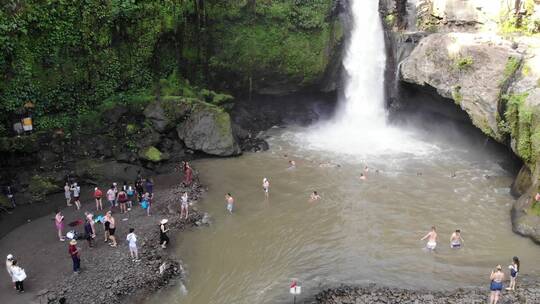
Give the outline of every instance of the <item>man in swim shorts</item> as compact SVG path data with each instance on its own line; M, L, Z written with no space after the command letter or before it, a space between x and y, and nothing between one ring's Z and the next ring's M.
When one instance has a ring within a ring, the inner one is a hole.
M436 247L437 243L437 238L436 227L434 226L432 226L431 231L424 236L421 240L429 239L426 245L426 248L431 251L434 251Z
M454 233L452 233L450 240L450 247L453 248L458 249L456 248L461 248L462 244L464 241L461 236L460 231L458 228Z

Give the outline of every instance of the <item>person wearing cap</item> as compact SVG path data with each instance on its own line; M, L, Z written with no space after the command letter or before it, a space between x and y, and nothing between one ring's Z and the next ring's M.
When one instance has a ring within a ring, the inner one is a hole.
M10 277L13 279L13 277L11 269L14 259L14 256L12 254L8 254L6 258L6 269ZM14 287L15 289L15 281L13 281Z
M102 200L103 192L97 187L95 187L94 192L94 196L96 204L96 211L103 210L102 204Z
M160 223L160 245L164 250L169 242L169 239L167 235L167 233L169 230L166 224L168 223L168 220L166 219L162 219Z
M498 303L501 291L503 288L503 282L505 278L505 276L503 272L502 271L502 267L501 265L497 265L495 270L491 270L490 281L490 297L489 304L496 304Z
M73 269L74 273L79 273L80 269L80 248L77 247L77 241L73 239L69 243L68 251L72 259L73 265Z

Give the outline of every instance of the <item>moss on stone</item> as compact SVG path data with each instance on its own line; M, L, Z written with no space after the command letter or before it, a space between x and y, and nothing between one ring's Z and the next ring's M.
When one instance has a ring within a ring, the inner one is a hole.
M457 105L461 104L462 100L463 100L463 96L461 92L461 87L459 86L455 86L452 91L452 97Z
M151 146L144 149L143 149L141 154L142 158L148 161L155 162L159 162L163 160L162 156L162 152L157 149L156 147L152 146Z
M503 78L500 82L499 84L500 86L504 86L513 78L521 63L521 59L516 57L510 56L512 57L509 57L506 64L505 63L505 68L503 72Z
M458 70L459 71L465 71L471 69L474 63L473 57L471 56L458 56L454 61L454 69Z
M31 178L28 189L31 195L32 201L36 202L44 200L46 195L53 193L59 190L59 187L55 185L48 179L39 175L35 175Z

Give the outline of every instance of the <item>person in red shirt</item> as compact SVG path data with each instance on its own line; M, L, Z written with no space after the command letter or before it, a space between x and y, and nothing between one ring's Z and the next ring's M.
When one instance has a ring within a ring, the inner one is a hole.
M120 207L120 211L121 213L125 213L127 212L126 203L128 200L128 198L126 193L123 189L118 192L118 194L117 199Z
M94 196L96 204L96 211L103 210L102 204L102 200L103 192L97 187L95 187Z
M71 240L69 244L68 251L72 259L73 263L73 270L75 273L79 273L80 269L80 248L77 247L77 241L75 240Z

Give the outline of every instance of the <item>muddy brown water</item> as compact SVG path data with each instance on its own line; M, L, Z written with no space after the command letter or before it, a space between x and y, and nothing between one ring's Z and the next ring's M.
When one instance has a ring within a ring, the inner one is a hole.
M513 199L508 192L514 175L501 167L501 162L509 156L474 139L464 141L459 133L445 138L434 137L431 131L420 136L426 149L421 153L393 153L389 155L356 156L311 149L301 139L303 130L294 129L269 131L270 150L262 153L250 153L236 158L199 160L196 164L201 180L210 190L199 206L213 216L213 222L210 227L182 234L172 248L185 262L188 275L185 286L167 289L148 299L145 303L283 303L292 301L287 287L292 278L298 278L304 290L299 300L310 298L324 287L346 284L374 283L415 289L452 289L462 287L487 286L490 271L496 264L508 265L515 254L522 259L522 274L540 276L540 248L529 240L512 233L509 213ZM435 254L423 250L424 242L418 241L433 224L438 227L439 243ZM451 231L460 228L466 245L456 251L448 248ZM230 216L225 209L224 195L230 191L236 200L234 213ZM269 178L271 183L270 199L266 202L261 185L263 177ZM366 182L357 178L366 162L371 168ZM309 193L316 189L323 198L318 202L308 203ZM287 159L296 159L297 169L287 170ZM320 163L332 162L341 166L333 168L320 167Z

